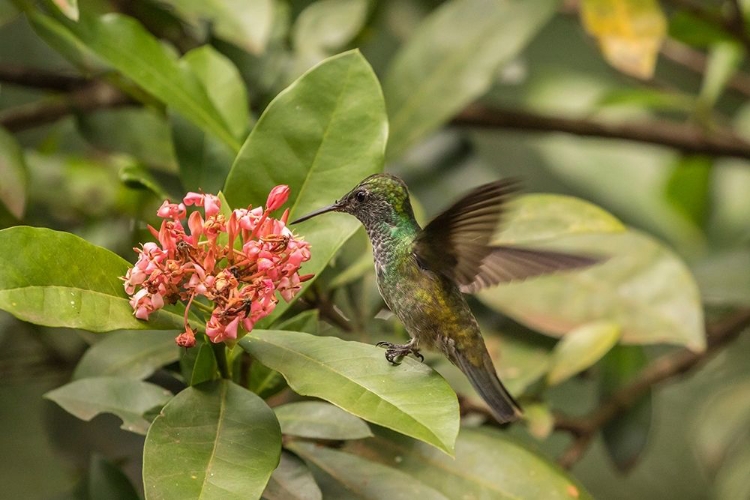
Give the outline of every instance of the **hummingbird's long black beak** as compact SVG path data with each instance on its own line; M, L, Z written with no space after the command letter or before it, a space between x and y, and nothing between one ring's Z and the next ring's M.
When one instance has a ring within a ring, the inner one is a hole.
M305 215L291 222L290 224L296 224L310 219L316 216L326 213L338 210L339 206L338 202L333 204L322 208Z

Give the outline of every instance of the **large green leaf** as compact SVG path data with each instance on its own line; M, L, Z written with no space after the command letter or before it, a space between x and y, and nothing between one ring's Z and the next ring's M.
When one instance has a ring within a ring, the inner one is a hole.
M493 243L511 245L530 245L553 241L561 237L597 233L616 233L626 230L621 222L604 210L586 201L569 196L542 194L523 195L512 202L511 209L501 225L501 232L493 237Z
M600 359L616 344L621 332L617 324L605 321L600 321L583 325L569 332L559 341L552 354L552 363L547 376L548 385L555 385L590 367Z
M281 450L281 432L273 412L259 397L229 381L221 380L187 388L166 405L149 430L144 449L143 477L146 499L200 498L205 499L238 499L259 498L271 474L278 464Z
M108 250L95 246L72 234L41 228L17 226L0 231L0 302L0 308L25 321L47 326L79 328L92 331L109 331L119 329L181 329L183 324L182 316L162 310L151 316L148 322L136 320L120 279L129 267L127 261Z
M310 471L305 463L299 458L293 454L286 451L282 451L279 465L274 471L263 494L263 498L269 500L322 500L322 494Z
M359 52L351 51L328 59L309 71L274 99L257 122L231 169L223 192L232 207L264 205L269 192L276 184L288 184L291 189L291 219L331 203L368 175L381 171L388 127L382 95L375 73ZM312 245L312 259L303 266L303 273L320 273L339 247L357 230L358 220L344 214L328 214L301 224L296 230ZM276 308L275 317L287 308L282 301Z
M89 113L76 115L76 121L78 129L85 139L95 146L108 152L124 153L133 157L150 167L154 167L160 170L172 172L176 170L176 162L170 137L168 124L162 113L153 108L123 107L125 108L103 109Z
M515 58L551 17L557 5L555 0L540 0L533 2L521 0L453 0L436 9L420 26L408 42L394 58L383 84L391 126L391 137L388 148L388 156L394 157L435 129L457 112L486 92L491 85L499 66Z
M73 375L73 379L103 376L118 376L139 379L146 379L161 367L178 360L180 352L175 342L176 331L124 331L110 334L89 348L79 362Z
M326 400L361 418L424 441L450 453L459 427L458 405L455 394L445 380L430 368L413 359L405 359L399 366L391 366L384 358L382 349L373 346L331 337L319 337L298 332L254 330L239 342L242 347L265 365L282 373L292 388L299 394L318 397Z
M186 119L178 111L173 111L171 115L172 133L175 152L178 159L182 184L187 190L217 193L222 188L232 162L236 153L234 149ZM236 137L245 137L249 124L249 107L246 89L238 70L227 58L209 46L202 46L189 52L182 58L181 65L194 75L200 82L212 103Z
M173 52L169 50L134 19L112 12L101 17L82 16L78 23L64 22L69 31L91 51L157 98L179 112L194 123L219 138L236 151L240 148L239 140L217 109L196 77L190 71L179 64Z
M617 415L603 426L602 435L605 446L616 467L622 471L628 471L634 466L645 448L651 425L652 407L652 393L649 389L631 407ZM648 359L640 346L617 346L604 357L601 363L601 374L599 391L601 400L607 400L615 392L634 378L648 364Z
M45 397L54 401L70 413L81 419L88 421L100 413L113 413L122 419L122 429L145 435L150 423L144 418L144 414L156 407L162 406L170 400L173 395L168 391L155 385L138 380L119 377L93 377L75 381L47 393Z
M95 500L101 499L114 500L139 500L139 496L136 490L128 478L122 470L96 453L92 454L89 462L88 477L85 486L85 493L80 497Z
M577 271L542 277L520 283L503 285L481 292L478 297L488 305L541 332L558 336L586 323L602 320L616 323L622 330L622 342L634 344L670 343L684 345L697 352L706 349L702 307L697 287L686 265L671 251L647 235L634 231L619 234L601 235L580 235L573 238L559 239L554 248L610 256L608 261L583 271Z
M217 37L232 43L254 54L260 54L264 52L271 33L274 14L274 0L160 0L174 7L180 15L193 24L198 24L202 20L210 21L213 31Z
M366 438L373 435L365 422L335 406L323 402L313 401L304 401L285 404L274 408L275 412L280 424L283 434L292 435L316 439L341 440Z
M383 465L355 455L308 443L292 442L288 447L303 458L314 470L326 498L409 500L415 499L426 500L448 500L448 498L430 486L431 482L419 480L394 468Z
M508 499L583 500L592 498L576 480L545 458L527 449L512 438L496 430L463 428L457 438L455 459L440 453L428 446L384 430L376 431L377 438L348 442L346 449L395 468L434 488L450 499L468 498L486 500Z
M2 178L2 183L0 183L0 204L4 205L12 215L18 219L22 218L25 211L27 177L26 166L22 152L20 147L11 134L7 133L4 129L0 128L0 178Z
M747 440L750 436L748 431L750 420L750 380L742 380L722 389L719 393L710 396L705 402L701 411L695 419L698 424L694 439L699 458L709 471L714 472L718 470L733 450L737 449L738 441Z

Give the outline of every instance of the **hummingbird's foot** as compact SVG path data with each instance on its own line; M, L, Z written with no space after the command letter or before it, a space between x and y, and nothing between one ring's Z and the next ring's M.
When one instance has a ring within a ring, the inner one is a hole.
M424 357L414 345L414 341L401 345L388 342L378 342L375 346L382 347L387 347L385 355L388 362L392 364L399 364L401 359L405 356L412 354L423 363Z

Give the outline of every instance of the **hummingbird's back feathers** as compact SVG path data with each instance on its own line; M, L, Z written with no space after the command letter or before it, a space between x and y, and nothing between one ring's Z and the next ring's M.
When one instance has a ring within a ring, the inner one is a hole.
M414 252L422 267L442 274L455 282L464 293L473 293L483 288L505 282L520 280L553 272L590 266L604 260L596 257L518 247L491 246L490 241L506 208L506 203L518 189L518 182L511 180L502 180L481 186L471 191L428 224L416 237L414 243Z

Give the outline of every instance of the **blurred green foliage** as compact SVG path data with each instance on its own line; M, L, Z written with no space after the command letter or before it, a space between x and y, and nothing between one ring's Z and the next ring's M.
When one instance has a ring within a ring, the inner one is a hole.
M650 387L596 431L568 474L550 463L567 451L574 437L555 415L587 416L665 355L700 353L706 346L704 319L711 325L736 309L750 307L750 99L748 3L735 1L543 0L274 0L234 1L101 0L61 1L0 0L0 308L0 342L1 483L8 498L136 498L189 469L223 478L159 490L165 499L240 490L251 496L269 498L489 498L747 498L750 494L749 336L744 333L709 360L668 385ZM597 269L494 288L471 300L501 377L527 410L527 421L499 431L484 424L480 401L457 369L435 354L422 366L408 359L393 379L374 342L404 339L403 328L385 312L374 281L368 242L354 220L341 215L311 224L304 235L318 251L307 272L318 274L299 300L263 326L296 333L259 332L230 353L233 381L219 381L216 352L207 342L179 353L170 330L90 333L115 328L171 328L176 314L167 312L158 326L131 319L118 283L135 245L151 239L147 228L165 195L177 200L186 190L223 191L233 207L260 202L275 183L293 186L292 208L297 215L335 200L364 176L384 168L406 180L418 210L427 220L468 188L506 176L520 177L527 191L551 193L520 197L495 241L603 253L611 258ZM171 433L187 421L197 430L187 448L172 448ZM63 286L76 288L84 315L64 315ZM467 413L458 432L453 394L432 367L450 383ZM238 458L235 468L212 462L216 448ZM300 394L327 399L348 412L322 402L300 402ZM417 393L392 397L400 382ZM259 444L264 443L251 457L236 450ZM437 448L450 451L457 432L455 461ZM431 401L444 401L442 413L429 409ZM337 359L343 351L366 360ZM143 433L152 425L145 456ZM377 413L387 399L394 409ZM350 345L331 336L371 345Z

